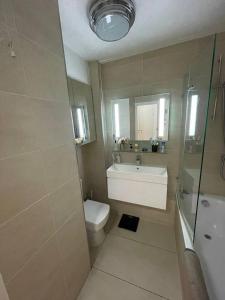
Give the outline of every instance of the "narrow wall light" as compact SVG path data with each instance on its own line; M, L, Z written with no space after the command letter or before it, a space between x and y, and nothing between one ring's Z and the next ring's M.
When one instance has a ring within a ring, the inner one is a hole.
M78 121L79 133L79 137L84 139L85 137L84 121L84 116L83 116L81 108L77 108L77 117Z
M119 138L120 136L120 127L119 112L119 105L120 104L116 103L114 105L114 110L115 126L115 134L116 138Z
M190 137L194 137L196 133L196 126L197 116L198 100L198 95L192 95L191 98L190 116L189 127L189 135Z
M164 125L165 119L165 98L160 98L159 105L159 122L158 126L159 126L158 132L158 136L161 138L165 137L164 136L164 131L165 123Z

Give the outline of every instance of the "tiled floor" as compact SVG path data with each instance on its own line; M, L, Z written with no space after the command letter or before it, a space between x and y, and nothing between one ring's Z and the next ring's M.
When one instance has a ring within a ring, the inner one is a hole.
M136 233L131 232L117 227L118 219L112 229L109 233L104 243L99 250L91 272L79 296L78 300L110 300L116 299L120 300L124 299L135 300L157 300L162 299L181 300L181 292L175 241L174 231L172 227L140 220L138 229Z

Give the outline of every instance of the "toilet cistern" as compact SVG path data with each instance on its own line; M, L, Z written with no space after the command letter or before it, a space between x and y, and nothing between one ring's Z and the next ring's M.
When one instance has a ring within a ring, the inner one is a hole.
M88 239L90 246L95 247L100 246L100 244L104 241L105 237L104 227L106 224L108 220L110 211L110 206L107 204L87 199L84 203L84 208L86 225L87 231Z

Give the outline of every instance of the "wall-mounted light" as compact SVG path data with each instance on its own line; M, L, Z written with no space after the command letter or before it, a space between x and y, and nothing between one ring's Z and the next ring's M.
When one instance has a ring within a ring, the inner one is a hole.
M198 95L192 95L191 98L190 114L189 125L189 131L188 135L191 137L194 137L196 133L196 128L197 114L198 102L199 98Z
M78 125L79 133L79 137L85 139L85 134L84 121L84 117L83 110L81 108L77 108L77 115Z
M119 138L120 136L120 127L119 112L119 105L120 104L116 103L114 105L114 113L115 129L115 134L116 138Z
M165 98L160 98L159 105L159 118L158 129L159 127L158 132L158 137L162 138L164 137L165 119Z

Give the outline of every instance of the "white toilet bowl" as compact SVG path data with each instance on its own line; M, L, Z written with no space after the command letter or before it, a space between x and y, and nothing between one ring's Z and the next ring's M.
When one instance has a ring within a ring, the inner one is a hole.
M86 224L87 231L89 243L90 243L90 246L95 247L99 246L103 241L105 237L104 227L106 224L108 220L110 211L110 206L107 204L91 200L86 200L84 203L84 208Z

